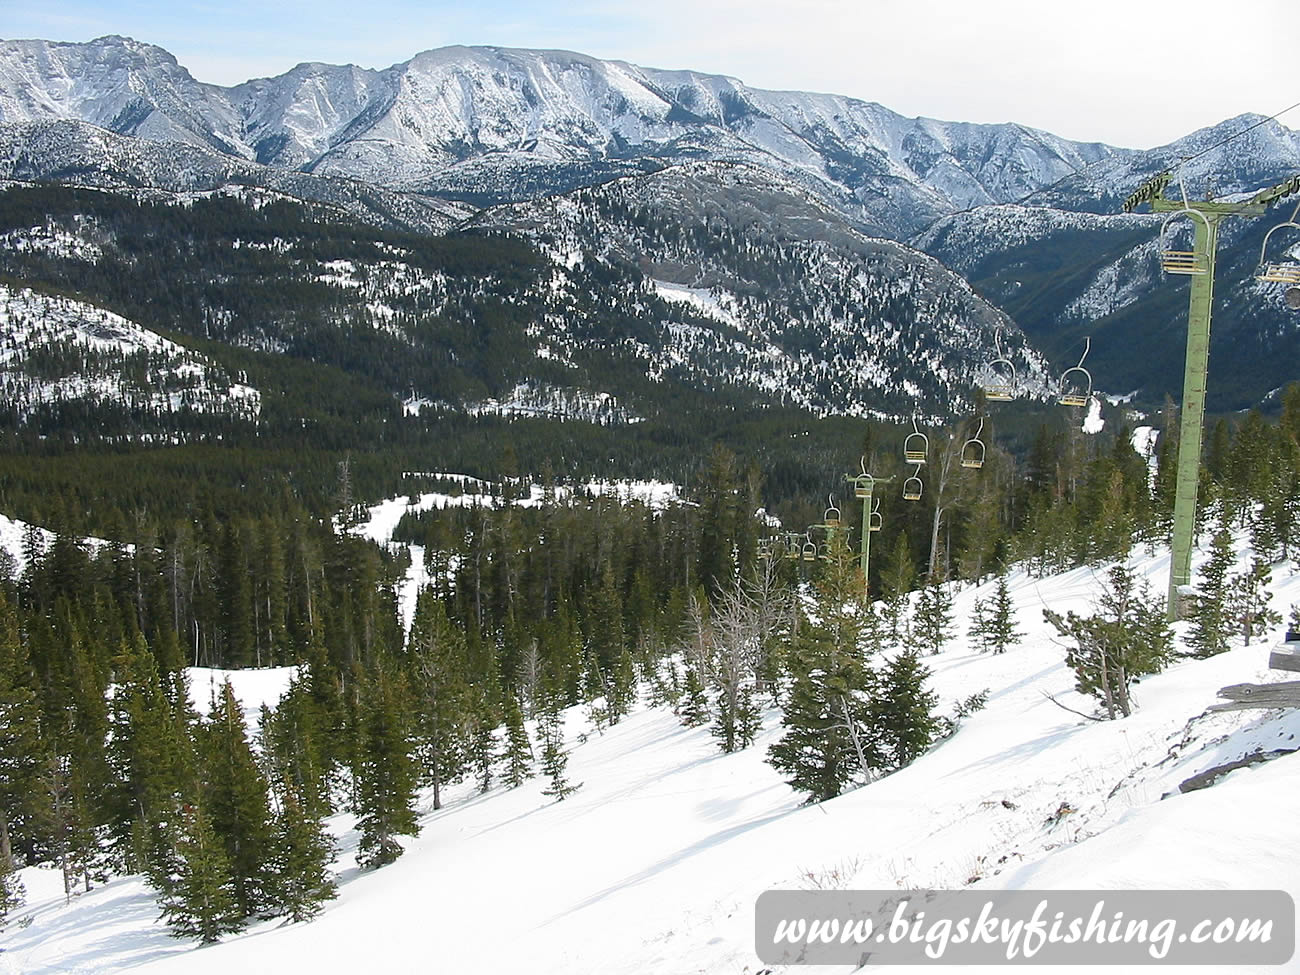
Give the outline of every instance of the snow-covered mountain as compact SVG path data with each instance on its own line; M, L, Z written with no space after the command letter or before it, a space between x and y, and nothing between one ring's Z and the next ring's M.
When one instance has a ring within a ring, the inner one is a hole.
M626 304L650 310L654 326L608 333L560 307L532 329L546 358L566 362L580 349L634 356L654 382L673 380L707 388L733 388L819 413L902 418L919 403L944 403L947 410L967 406L979 367L991 356L997 331L1030 387L1045 383L1045 364L1010 321L940 263L902 244L861 235L842 216L810 195L794 192L778 176L753 167L712 162L680 166L541 201L506 205L483 212L472 224L524 233L551 255L557 269L551 284L557 299L576 305L601 265L626 265L644 280L627 295ZM595 325L608 319L597 310Z
M392 233L353 223L323 224L264 190L151 194L143 207L134 192L19 190L6 197L15 215L0 215L0 271L45 291L76 290L153 328L341 368L409 419L423 411L561 417L616 424L678 418L684 410L762 411L770 409L900 419L919 411L937 416L968 408L997 331L1028 383L1044 386L1045 364L1009 319L935 259L894 241L866 237L828 206L760 168L702 161L548 198L489 209L446 238ZM159 265L168 267L167 301L153 301Z
M230 192L229 187L258 189L264 201L279 198L317 204L321 218L357 220L380 227L392 227L426 233L443 233L475 211L470 207L435 197L396 191L348 179L325 177L260 165L189 141L152 141L116 134L86 122L67 120L49 123L0 124L0 184L55 183L130 191L143 199L172 198L174 194Z
M458 194L489 203L592 183L611 175L693 159L721 159L761 165L816 193L867 229L896 236L917 229L944 212L987 203L1008 202L1099 160L1128 158L1134 154L1099 144L1076 143L1016 124L980 125L905 118L877 104L835 95L760 90L732 78L689 71L663 71L566 52L456 46L429 51L381 71L305 63L282 75L226 88L199 83L164 50L114 35L83 44L36 41L0 41L0 123L83 120L129 136L191 144L282 168L357 178L393 188Z

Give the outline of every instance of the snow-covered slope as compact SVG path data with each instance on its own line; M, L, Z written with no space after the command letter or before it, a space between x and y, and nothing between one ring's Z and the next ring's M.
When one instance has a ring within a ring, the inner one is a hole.
M229 377L209 360L126 319L83 302L0 286L0 399L20 424L41 408L57 408L78 400L100 405L113 404L130 413L165 415L181 412L212 413L253 421L260 411L260 393L252 387Z
M1300 837L1285 825L1300 817L1300 757L1289 756L1231 774L1209 789L1179 795L1178 784L1198 772L1257 750L1295 748L1300 711L1205 713L1220 686L1269 677L1266 653L1279 634L1208 660L1179 662L1136 687L1138 711L1125 721L1094 723L1058 708L1044 694L1086 711L1040 608L1087 610L1101 573L1087 568L1040 580L1016 571L1009 580L1025 641L1002 656L978 655L962 638L928 662L945 709L982 687L990 689L989 702L952 737L902 771L829 802L805 807L764 760L764 750L778 736L777 714L768 712L758 744L735 755L721 756L706 729L686 730L667 709L642 708L605 733L593 732L577 709L567 716L571 779L583 787L560 804L546 799L539 781L481 796L462 785L440 812L422 805L420 834L397 864L360 874L352 862L357 838L349 816L335 818L342 896L310 925L268 924L201 951L166 936L150 894L137 878L118 879L65 907L46 870L25 870L34 921L6 934L0 969L6 975L139 969L162 973L423 970L571 975L759 971L753 947L753 902L764 889L938 887L1010 888L1281 889L1300 897ZM1300 598L1300 576L1280 566L1275 572L1274 606L1282 610ZM1162 587L1169 560L1164 551L1134 556L1137 572ZM958 594L956 616L965 619L988 586Z

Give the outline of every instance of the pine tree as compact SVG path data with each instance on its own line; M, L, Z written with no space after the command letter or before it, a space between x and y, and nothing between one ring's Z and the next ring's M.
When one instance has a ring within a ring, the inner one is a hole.
M937 655L953 634L952 597L940 579L936 576L928 579L918 598L912 622L912 638L916 646Z
M637 692L637 677L631 652L625 646L616 658L613 673L609 684L608 709L611 724L616 724L621 718L629 713L636 700Z
M358 863L364 868L378 868L395 861L404 851L395 838L400 835L418 836L419 828L414 807L417 778L416 764L411 756L404 714L406 705L404 689L399 679L382 669L363 680L360 707L358 765L355 769L357 826L361 834L358 850Z
M12 856L0 855L0 932L5 929L9 916L25 902L25 889Z
M1254 637L1263 631L1282 622L1281 616L1270 608L1271 596L1269 589L1272 581L1271 567L1261 559L1255 559L1248 571L1234 575L1228 584L1227 591L1226 612L1228 619L1238 627L1243 640L1243 645L1248 645Z
M187 809L183 815L175 851L173 873L161 893L162 918L169 925L173 936L197 938L203 944L216 942L225 934L237 932L245 926L245 916L238 905L223 844L213 831L202 806Z
M533 755L518 697L513 693L508 693L505 698L504 715L506 734L506 782L512 788L516 788L533 775L532 767Z
M938 694L924 687L930 672L914 650L905 650L888 662L880 681L880 690L871 705L871 722L888 768L897 769L910 764L929 747L939 727L939 721L934 711Z
M543 795L554 797L558 803L581 787L580 783L576 785L569 782L566 776L568 753L564 747L562 723L557 702L549 694L539 715L539 733L542 743L542 760L543 770L550 780L549 786L543 790Z
M1203 658L1227 651L1229 643L1229 635L1226 600L1228 572L1235 560L1232 545L1232 535L1225 524L1212 537L1209 557L1202 570L1200 583L1191 614L1192 624L1187 640L1193 656Z
M286 914L295 922L307 921L319 914L325 903L337 896L337 886L330 867L335 855L335 845L319 818L313 817L299 797L298 789L291 780L287 779L282 783L274 859L274 883L272 889L275 914Z
M973 602L970 620L970 625L967 632L971 643L981 652L988 652L992 650L991 618L991 611L992 597L985 599L976 598Z
M275 841L275 827L268 800L268 785L248 744L244 714L230 683L228 679L222 686L212 714L203 731L205 811L213 832L224 843L236 906L246 918L264 915L270 905L270 868Z
M112 824L115 847L127 867L156 875L167 873L171 835L179 822L179 810L184 797L195 795L197 787L193 744L187 724L188 701L171 702L161 683L153 657L139 640L124 645L116 663L118 687L112 701L112 729L110 757L116 780L111 790ZM136 860L141 829L146 838L143 863Z
M709 722L709 714L708 701L704 685L697 668L688 660L685 667L685 675L683 679L682 696L678 711L681 723L686 727L697 727Z
M32 820L36 812L37 783L45 760L45 743L41 734L36 675L30 665L26 646L20 635L16 610L5 598L0 588L0 870L13 866L13 838L16 833L29 848L33 837Z
M1004 570L998 576L994 593L991 598L988 613L988 647L995 653L1004 653L1009 647L1019 643L1024 634L1016 628L1016 617L1014 604L1010 596L1007 581L1007 575Z
M431 588L420 592L408 644L408 652L413 660L417 706L416 732L423 777L433 790L433 809L441 809L441 787L459 779L464 772L467 748L465 729L471 692L465 677L468 666L464 633L449 620L444 603Z
M906 534L899 531L882 579L885 599L884 622L888 628L890 639L896 643L906 638L907 598L915 578L915 568Z
M805 620L798 630L789 658L794 677L782 719L784 736L769 749L769 763L785 774L792 787L807 794L810 803L838 796L853 780L866 780L881 763L878 745L870 736L870 696L875 683L860 646L865 598L861 576L842 537L837 535L831 542L825 573L816 586L816 623Z
M1172 632L1167 625L1163 606L1154 599L1147 584L1139 584L1125 562L1119 562L1111 570L1096 603L1097 613L1082 618L1072 611L1064 615L1048 609L1043 610L1044 618L1075 645L1067 647L1066 664L1075 672L1078 691L1098 697L1105 705L1108 717L1113 720L1120 714L1127 717L1132 713L1131 685L1139 677L1162 669L1172 650Z

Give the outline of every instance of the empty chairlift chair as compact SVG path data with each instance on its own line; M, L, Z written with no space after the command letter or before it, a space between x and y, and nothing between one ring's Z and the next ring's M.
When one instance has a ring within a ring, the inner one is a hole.
M922 464L926 463L928 452L928 437L919 431L914 417L913 422L914 431L905 438L904 447L904 458L907 463Z
M853 478L854 492L855 499L863 500L872 496L874 485L874 480L871 475L867 474L865 470L865 457L861 457L860 461L861 473Z
M962 448L961 459L961 466L964 468L977 469L982 467L986 456L986 446L979 437L983 427L983 418L981 417L979 427L974 437L966 441Z
M1090 373L1082 365L1090 349L1090 337L1086 341L1084 352L1076 366L1069 369L1062 375L1058 400L1059 405L1073 407L1081 407L1086 405L1090 399L1092 390Z
M1257 280L1268 283L1278 283L1290 286L1286 294L1287 304L1294 308L1300 305L1293 302L1292 292L1300 285L1300 263L1293 261L1286 261L1271 263L1267 262L1267 250L1270 239L1276 231L1286 228L1300 229L1300 224L1296 223L1296 218L1300 211L1300 204L1298 204L1290 219L1271 228L1266 235L1262 244L1258 271L1256 275Z
M818 557L818 552L816 544L812 542L811 537L804 535L805 541L801 549L801 556L803 560L808 562L815 561Z
M1209 232L1208 219L1201 213L1190 208L1187 202L1186 190L1180 179L1184 208L1170 213L1163 222L1160 233L1160 261L1162 270L1168 274L1180 274L1195 275L1208 273L1208 265L1204 255L1198 256L1194 250L1188 251L1174 249L1166 245L1166 232L1173 221L1185 215L1202 222Z
M883 526L883 519L879 510L880 502L877 498L869 515L868 522L868 529L872 532L877 532L881 530Z
M911 501L915 501L921 499L923 488L923 484L919 476L919 465L917 466L917 472L905 480L903 486L903 499Z
M833 501L828 495L828 507L825 512L822 524L829 529L838 529L841 525L842 521L840 509L834 505Z
M995 345L998 357L987 364L984 369L984 378L982 385L985 399L991 401L1009 401L1015 396L1017 389L1017 377L1014 365L1004 354L1000 347L1000 335L995 335Z

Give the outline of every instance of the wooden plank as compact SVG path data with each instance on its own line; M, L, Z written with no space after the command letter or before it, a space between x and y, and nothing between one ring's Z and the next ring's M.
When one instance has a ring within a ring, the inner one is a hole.
M1271 669L1295 672L1300 672L1300 647L1294 649L1289 645L1272 650L1268 663Z
M1207 710L1216 711L1227 711L1254 708L1300 708L1300 681L1287 681L1267 684L1239 684L1226 686L1218 691L1218 696L1230 700L1226 703L1214 704Z
M1209 706L1206 710L1216 712L1252 709L1269 709L1300 708L1300 697L1294 700L1284 702L1257 699L1232 701Z
M1300 692L1300 680L1259 684L1253 683L1244 683L1225 686L1218 691L1218 696L1235 699L1244 699L1256 696L1265 696L1280 695L1289 696Z

